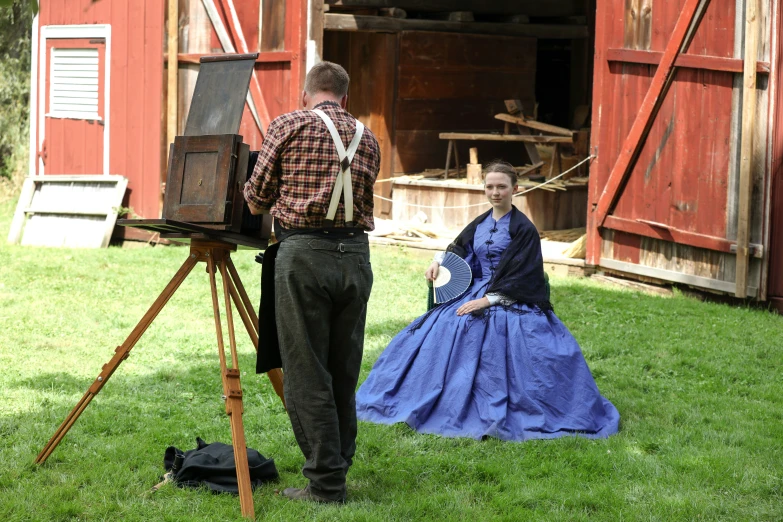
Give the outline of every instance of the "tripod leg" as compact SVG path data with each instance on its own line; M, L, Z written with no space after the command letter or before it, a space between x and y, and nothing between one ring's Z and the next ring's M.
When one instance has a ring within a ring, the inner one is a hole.
M248 295L242 283L238 273L230 257L226 257L227 265L231 278L235 286L238 291L245 308L248 312L253 324L257 327L258 323L258 319Z
M232 279L228 279L229 289L237 309L256 350L258 349L259 340L257 331L258 319L253 309L246 292L232 263L229 256L227 262L228 268ZM283 387L283 373L281 369L277 368L266 373L271 382L276 393L279 397L285 409L285 403Z
M108 363L103 366L101 372L82 398L68 415L35 460L36 464L43 464L64 437L93 398L102 388L123 360L127 358L130 351L156 317L196 264L198 259L192 253L186 260L172 279L167 285L142 318L122 345L115 349L115 354Z
M247 454L247 450L242 417L243 412L242 395L238 365L229 292L226 272L225 253L216 249L211 249L207 256L207 260L218 344L223 386L226 403L226 411L229 416L234 452L241 511L243 517L254 519L255 517ZM228 368L225 354L221 324L215 272L216 264L215 258L218 251L224 294L232 364L233 368Z

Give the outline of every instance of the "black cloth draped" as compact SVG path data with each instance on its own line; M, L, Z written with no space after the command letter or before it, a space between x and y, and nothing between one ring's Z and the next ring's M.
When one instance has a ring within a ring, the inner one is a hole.
M532 222L521 211L512 206L509 229L511 243L502 256L486 293L501 293L521 303L537 307L544 311L552 309L547 290L539 233ZM479 216L464 229L447 249L463 258L471 268L474 278L481 276L481 268L478 258L474 255L473 242L476 228L493 210L489 210Z

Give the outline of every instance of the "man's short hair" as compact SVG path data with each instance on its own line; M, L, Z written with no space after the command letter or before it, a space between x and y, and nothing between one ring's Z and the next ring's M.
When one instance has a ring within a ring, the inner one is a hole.
M328 92L340 97L344 96L348 93L349 79L349 75L343 67L335 63L326 61L322 61L314 65L307 74L305 81L305 91L311 96L319 92Z

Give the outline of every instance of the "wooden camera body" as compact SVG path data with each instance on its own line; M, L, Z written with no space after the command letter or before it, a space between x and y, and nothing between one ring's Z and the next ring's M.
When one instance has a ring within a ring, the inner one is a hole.
M224 54L202 58L184 134L176 137L170 147L162 220L120 220L117 224L157 231L164 238L180 239L198 237L212 238L255 248L265 248L271 235L272 219L270 215L252 216L244 199L243 188L251 173L249 145L245 144L238 133L250 81L257 54Z

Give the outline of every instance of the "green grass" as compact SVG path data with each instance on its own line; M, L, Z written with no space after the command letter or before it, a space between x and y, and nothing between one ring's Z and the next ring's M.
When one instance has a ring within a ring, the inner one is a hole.
M255 375L253 350L246 335L239 335L248 445L275 459L282 480L259 489L254 496L257 518L271 520L769 520L783 520L783 379L782 318L765 311L699 302L681 295L665 298L609 289L587 280L553 278L553 300L558 314L580 342L601 391L617 406L622 416L621 433L606 440L565 439L516 443L442 438L418 434L403 426L360 425L357 456L349 477L349 502L343 507L291 503L273 493L276 488L305 485L299 471L303 462L285 414L266 377ZM32 464L34 458L183 261L187 250L167 247L91 250L26 248L4 244L14 206L8 201L0 206L0 520L240 520L239 498L165 486L153 495L147 492L161 477L165 447L193 448L196 435L208 441L231 442L224 408L207 278L202 265L197 267L43 467ZM426 294L421 274L427 261L418 253L378 247L372 251L376 280L370 305L362 381L389 340L425 308ZM257 302L259 269L250 251L233 256L253 301Z

